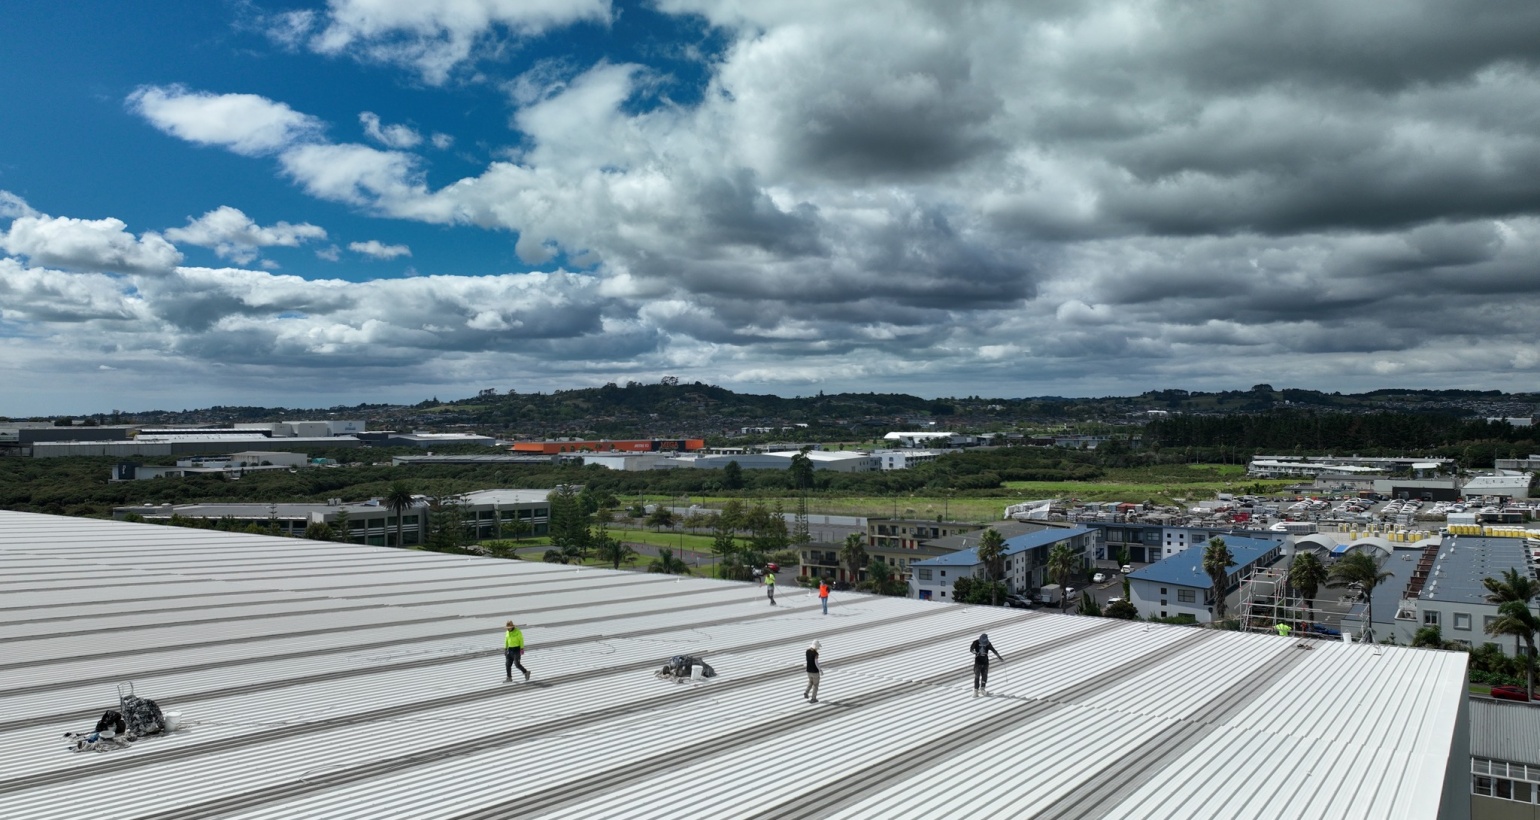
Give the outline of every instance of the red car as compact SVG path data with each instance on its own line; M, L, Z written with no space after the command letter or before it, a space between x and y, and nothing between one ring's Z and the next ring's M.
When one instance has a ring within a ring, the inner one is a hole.
M1495 699L1502 699L1520 701L1530 701L1531 699L1525 691L1524 687L1508 685L1496 685L1491 687L1491 697Z
M778 572L780 568L778 564L774 562L770 562L766 564L766 570L770 572Z

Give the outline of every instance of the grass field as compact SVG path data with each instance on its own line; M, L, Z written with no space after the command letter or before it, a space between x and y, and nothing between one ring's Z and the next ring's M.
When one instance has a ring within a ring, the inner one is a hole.
M1166 505L1191 505L1222 492L1260 494L1278 493L1293 481L1246 479L1244 466L1228 464L1195 464L1144 468L1110 469L1107 476L1099 481L1004 482L1005 491L985 496L949 496L934 493L898 496L854 496L842 498L808 496L809 514L873 517L898 517L978 522L982 523L1000 519L1008 505L1030 500L1053 498L1073 498L1085 501L1152 501ZM691 496L686 499L657 496L646 499L647 503L660 503L678 506L697 504L710 508L717 508L730 499L716 496ZM785 512L796 510L797 498L788 496L779 499ZM777 499L770 497L759 499L738 499L748 504L761 500L772 506Z

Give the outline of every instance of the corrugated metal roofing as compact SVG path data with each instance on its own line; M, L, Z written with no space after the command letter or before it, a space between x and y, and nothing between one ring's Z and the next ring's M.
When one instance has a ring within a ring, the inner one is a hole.
M779 607L745 584L145 525L0 512L0 741L0 817L297 818L1060 817L1436 817L1464 693L1464 654L1326 642L1307 652L1277 637L835 592L827 617L806 591L782 589ZM186 729L103 754L67 752L60 733L88 728L116 699L114 684L125 679L184 719ZM502 683L502 622L512 617L524 627L533 682ZM969 642L983 630L1007 657L992 668L990 698L971 697ZM721 675L706 681L672 685L650 673L678 653L704 654ZM821 639L826 672L818 705L801 700L803 648Z
M1202 567L1205 544L1196 544L1148 566L1140 568L1129 574L1130 578L1161 583L1209 588L1211 582ZM1280 542L1229 535L1221 535L1235 560L1228 568L1228 573L1233 574L1269 552L1280 548Z
M1470 701L1470 754L1474 757L1540 766L1540 707L1520 702L1507 702L1473 697Z

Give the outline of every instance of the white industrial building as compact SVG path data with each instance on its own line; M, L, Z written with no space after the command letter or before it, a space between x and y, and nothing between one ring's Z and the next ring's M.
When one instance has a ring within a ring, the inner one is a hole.
M1471 775L1464 654L1326 642L1308 653L1275 636L837 593L825 618L813 594L787 591L776 608L740 583L0 511L0 638L6 645L0 688L0 817L34 820L100 815L116 818L673 818L683 814L725 818L1094 817L1443 819L1469 816ZM70 754L61 733L90 729L125 681L179 716L182 729L103 754ZM968 642L985 631L1008 660L992 676L988 697L972 697ZM503 622L513 618L524 630L531 681L503 684ZM679 684L652 675L674 654L700 654L717 675ZM825 673L817 705L801 699L803 649L819 639Z
M1528 499L1534 473L1528 472L1504 472L1496 475L1473 476L1467 479L1463 487L1463 493L1466 498L1497 497L1508 499Z

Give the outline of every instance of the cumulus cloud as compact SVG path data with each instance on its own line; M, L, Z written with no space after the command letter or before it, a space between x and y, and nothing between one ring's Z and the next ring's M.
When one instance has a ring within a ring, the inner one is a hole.
M607 21L611 11L607 0L367 0L332 0L326 11L325 27L308 42L312 49L322 54L344 54L367 60L404 66L416 71L427 84L445 83L452 71L473 57L479 49L495 49L502 38L529 38L550 29L582 20Z
M138 91L131 104L153 124L192 142L275 156L281 173L307 194L375 216L506 233L524 265L581 267L561 287L599 300L588 324L568 323L540 341L570 366L552 385L653 367L734 384L857 383L879 390L895 375L971 395L996 378L1007 394L1027 376L1044 392L1105 392L1133 379L1143 386L1253 384L1261 367L1274 383L1380 385L1387 374L1452 386L1481 386L1446 349L1478 350L1500 378L1533 378L1540 358L1527 327L1538 295L1531 261L1540 249L1540 39L1540 8L1498 11L1483 3L1420 2L1195 8L1179 2L1108 0L1078 4L894 2L874 26L871 10L847 4L661 0L655 8L680 20L706 20L722 47L701 62L704 86L688 105L667 99L672 78L643 52L616 59L534 61L484 85L502 93L512 134L499 160L457 180L410 149L454 142L362 115L369 144L327 142L320 122L269 99L243 97L245 129L149 112L164 97L190 111L225 97L173 87ZM286 25L292 40L322 52L407 66L432 85L504 46L575 21L614 21L606 3L340 1ZM401 349L442 351L439 373L469 372L486 336L528 333L534 317L488 301L416 318L307 324L308 348L287 333L282 349L353 356L361 339L389 338ZM209 274L199 286L221 295L165 315L190 316L187 350L237 349L293 318ZM468 283L439 279L436 294Z
M220 146L240 154L259 155L272 153L297 143L318 138L323 130L321 122L315 118L295 111L285 104L251 94L217 94L190 90L180 85L166 86L141 86L126 99L130 109L164 132L197 144Z
M113 218L93 220L38 215L18 217L0 237L0 248L10 254L25 256L35 265L55 266L84 271L104 271L154 275L168 273L183 257L172 244L154 232L146 232L137 237L127 231L124 221Z
M196 219L190 219L186 227L167 230L165 236L175 242L190 244L213 249L218 256L244 265L255 260L263 247L296 247L306 241L326 239L327 233L323 228L308 223L292 224L282 221L266 227L258 225L240 210L229 206L222 206Z
M371 112L366 111L359 114L359 119L364 128L366 135L371 139L393 149L411 149L422 143L423 139L420 134L408 126L400 124L382 125L379 116Z
M25 200L9 191L0 190L0 218L9 218L37 216L38 214Z
M353 251L377 259L388 260L403 256L410 256L411 252L409 247L405 245L387 245L375 240L369 240L365 242L350 242L348 248Z

